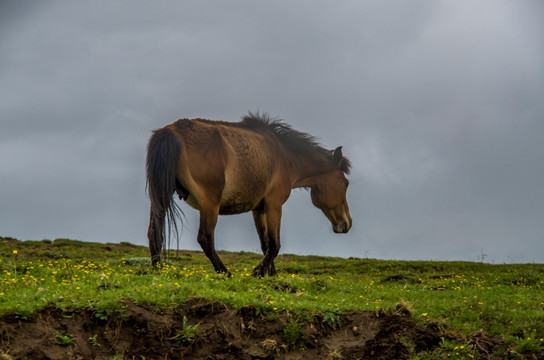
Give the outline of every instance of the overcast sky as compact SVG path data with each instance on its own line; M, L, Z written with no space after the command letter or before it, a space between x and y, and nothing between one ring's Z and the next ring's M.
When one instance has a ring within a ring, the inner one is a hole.
M341 145L354 164L348 196L354 225L348 235L335 235L326 217L312 205L307 191L295 189L285 206L282 227L282 253L311 254L395 259L480 260L483 253L489 262L544 262L544 3L540 1L377 1L0 1L0 234L23 240L66 237L85 241L147 243L148 199L145 190L145 147L151 131L179 119L196 117L236 121L249 110L265 112L319 138L327 149ZM250 214L220 217L216 235L217 249L258 252L260 247ZM196 250L197 212L183 204L186 217L181 247Z

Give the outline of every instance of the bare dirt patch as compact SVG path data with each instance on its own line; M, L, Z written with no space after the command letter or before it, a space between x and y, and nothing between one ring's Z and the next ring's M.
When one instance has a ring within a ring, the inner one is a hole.
M108 359L113 357L127 359L280 359L407 359L411 352L430 351L438 345L440 340L438 331L416 325L408 313L399 312L392 314L369 312L351 312L342 315L316 316L310 321L294 314L262 314L255 308L249 306L236 310L226 305L198 298L190 298L184 305L174 309L161 310L142 304L126 303L120 313L106 314L84 309L65 311L53 307L47 308L24 319L9 314L0 320L0 355L7 359Z

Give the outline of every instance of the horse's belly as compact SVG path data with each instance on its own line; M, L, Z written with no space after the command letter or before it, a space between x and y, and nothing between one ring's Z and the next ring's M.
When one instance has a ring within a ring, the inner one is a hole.
M257 196L258 192L246 191L243 192L239 191L229 191L226 188L222 196L219 213L223 215L238 214L248 212L255 208L259 201L259 197Z
M220 214L236 214L248 212L255 208L262 198L269 180L269 175L266 167L260 166L254 161L248 161L244 164L243 171L236 167L228 169L225 174L225 183L221 198L220 209Z
M244 204L236 204L221 206L219 210L219 214L222 215L230 215L239 214L251 211L255 205L246 203Z
M239 197L229 198L228 197L221 200L219 214L222 215L231 215L243 213L248 212L252 210L256 207L256 201L251 201L245 200ZM192 207L200 211L200 207L196 198L191 194L190 194L185 201Z

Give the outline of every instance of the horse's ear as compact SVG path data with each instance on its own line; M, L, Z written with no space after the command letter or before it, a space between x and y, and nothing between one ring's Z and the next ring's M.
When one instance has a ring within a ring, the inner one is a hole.
M334 150L333 159L336 165L337 163L338 167L340 167L342 163L343 157L342 150L342 146L339 146Z

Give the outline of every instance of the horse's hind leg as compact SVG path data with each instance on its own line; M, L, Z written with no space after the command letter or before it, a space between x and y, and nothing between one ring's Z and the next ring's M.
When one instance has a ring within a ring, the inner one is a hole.
M214 232L217 221L219 209L219 205L214 207L202 207L200 211L200 225L197 240L206 255L212 263L216 272L221 273L227 273L230 277L230 274L216 252L214 242Z

